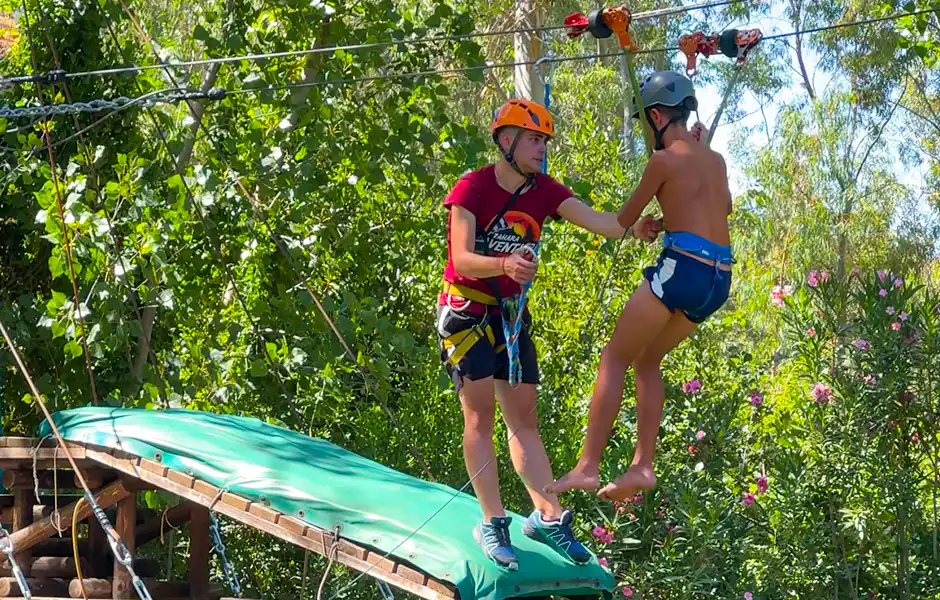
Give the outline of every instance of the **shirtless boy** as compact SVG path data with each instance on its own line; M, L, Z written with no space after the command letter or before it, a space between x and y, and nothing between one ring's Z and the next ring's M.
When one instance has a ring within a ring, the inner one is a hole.
M588 427L580 461L570 473L545 488L545 492L557 494L572 489L596 489L599 485L599 463L621 407L626 370L633 365L637 390L638 439L632 464L626 473L597 493L603 498L620 501L656 485L653 463L654 449L665 398L659 364L666 353L691 334L697 326L722 306L729 296L732 260L727 219L732 207L724 158L698 141L687 129L687 118L698 107L691 80L675 72L657 72L643 80L640 91L656 146L638 186L617 217L622 227L630 227L655 195L663 212L664 247L657 264L644 270L648 284L641 285L625 305L610 342L603 351L589 413ZM640 116L635 105L633 118Z

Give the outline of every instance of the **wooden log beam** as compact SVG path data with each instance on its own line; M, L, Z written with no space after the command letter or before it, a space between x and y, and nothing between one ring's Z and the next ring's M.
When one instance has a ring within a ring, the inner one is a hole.
M143 582L154 599L176 598L191 598L189 583L184 582L169 582L161 581L146 577ZM85 578L83 582L86 593L89 599L101 599L112 598L115 591L113 581L108 579L98 578ZM73 579L68 585L68 596L72 598L82 598L80 583L77 579ZM137 597L136 592L132 589L133 598Z
M47 518L52 514L54 510L53 506L34 504L32 508L32 521L35 522ZM12 524L13 520L14 509L12 506L0 508L0 522L5 525Z
M122 538L129 553L133 557L136 546L135 542L136 512L136 494L132 494L117 503L117 512L114 527L118 534ZM112 595L112 600L129 600L136 596L133 586L131 576L127 569L114 557Z
M73 557L52 557L45 556L32 559L31 567L29 571L31 577L38 578L71 578L76 577L77 573L75 562ZM0 576L7 577L12 577L12 572L9 563L5 560L0 566ZM89 563L85 558L81 558L81 564L83 573L89 573ZM20 565L21 569L25 569L23 565Z
M68 581L61 579L47 579L27 578L27 584L31 593L36 596L40 595L47 596L57 596L61 597L67 595L68 591ZM4 598L9 597L23 597L23 596L15 578L11 577L0 577L0 597Z
M190 593L196 598L202 598L209 592L209 571L211 542L209 529L210 525L209 512L207 508L199 505L192 505L189 527L190 537L188 576L190 587Z
M50 470L38 471L39 489L48 490L72 490L81 489L81 485L76 473L71 470L60 469L58 472ZM19 469L13 470L8 469L4 471L0 481L5 488L12 490L23 488L34 491L36 484L32 470ZM108 473L100 468L88 468L81 471L90 489L94 490L100 488L108 477Z
M0 447L0 469L32 470L34 462L37 469L45 469L60 468L69 464L64 451L47 442L34 453L34 447ZM92 462L86 459L84 446L71 442L66 442L66 446L79 468L95 466Z
M109 579L97 578L84 578L80 583L78 579L74 579L69 583L68 590L68 594L70 598L83 598L82 591L82 584L89 599L100 599L111 598L112 594L112 584Z
M13 511L12 528L15 534L28 528L32 523L32 512L33 504L30 491L26 489L19 489L14 491L14 504ZM24 575L29 576L32 556L28 548L14 545L15 553L13 557L19 567L22 571Z
M73 556L73 548L71 535L61 537L55 536L37 544L33 548L34 555L44 557L69 557ZM78 543L80 556L88 556L89 552L88 540L84 538L79 538Z
M49 538L56 533L55 527L48 519L31 525L23 529L15 532L10 536L17 550L27 550L39 543ZM95 495L96 502L103 508L111 505L127 497L129 493L124 486L122 481L118 480L110 484ZM76 502L69 505L60 510L63 523L71 523L72 515L76 508ZM83 520L91 516L91 509L86 502L82 502L79 511L78 519Z

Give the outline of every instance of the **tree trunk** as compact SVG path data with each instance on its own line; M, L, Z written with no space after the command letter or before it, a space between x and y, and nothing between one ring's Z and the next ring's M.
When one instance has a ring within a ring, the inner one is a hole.
M141 325L137 343L137 349L132 371L133 380L139 384L143 379L143 371L150 352L150 345L152 338L152 330L156 314L156 306L145 306L141 312ZM190 126L190 132L185 144L177 159L176 166L178 172L183 172L191 159L198 132L204 113L204 103L197 101L190 101L189 104L193 120ZM210 66L203 81L201 91L208 92L215 84L221 63L215 63Z
M516 97L528 99L540 103L544 101L544 88L541 83L532 64L525 64L514 67L514 77ZM538 59L541 53L541 39L532 32L514 33L514 62L533 62ZM541 20L539 9L536 4L535 0L514 0L514 17L515 27L521 29L529 29L538 27Z

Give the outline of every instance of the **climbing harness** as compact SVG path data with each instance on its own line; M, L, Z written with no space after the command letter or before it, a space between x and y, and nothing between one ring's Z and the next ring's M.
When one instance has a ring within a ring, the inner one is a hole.
M697 72L697 57L700 55L706 58L719 53L736 60L735 67L724 94L708 132L705 142L709 146L716 131L722 115L750 52L763 37L759 29L740 30L731 29L718 34L707 35L702 32L695 32L681 36L679 42L680 49L687 57L686 73L691 79Z
M214 551L217 553L222 563L224 573L232 591L237 597L241 597L242 593L236 572L226 557L225 552L225 547L221 537L218 522L214 514L215 513L209 512L210 528L210 534L212 538Z
M24 575L14 558L15 550L14 544L6 529L0 523L0 534L2 534L5 543L2 551L7 555L7 559L9 563L12 574L16 580L22 594L25 599L32 600L32 595Z

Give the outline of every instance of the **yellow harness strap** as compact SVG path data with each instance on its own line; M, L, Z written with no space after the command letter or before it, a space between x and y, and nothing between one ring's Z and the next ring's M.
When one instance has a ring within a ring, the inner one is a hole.
M495 345L495 338L493 330L491 326L487 324L485 330L479 326L475 326L467 330L461 331L443 339L443 344L446 350L451 351L447 359L453 366L457 366L475 344L485 337L491 345Z
M496 306L497 302L496 297L477 290L463 286L458 285L444 280L443 293L462 298L475 302L487 305Z

